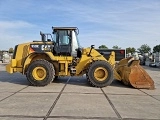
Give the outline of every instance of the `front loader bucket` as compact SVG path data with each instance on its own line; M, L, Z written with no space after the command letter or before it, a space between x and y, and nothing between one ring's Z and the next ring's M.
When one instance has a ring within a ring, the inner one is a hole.
M122 59L118 64L115 69L116 71L119 75L121 79L118 80L122 81L125 85L130 85L134 87L134 88L138 88L153 89L155 88L154 83L154 82L147 72L139 65L140 61L138 60L134 60L134 58L130 57L131 58Z

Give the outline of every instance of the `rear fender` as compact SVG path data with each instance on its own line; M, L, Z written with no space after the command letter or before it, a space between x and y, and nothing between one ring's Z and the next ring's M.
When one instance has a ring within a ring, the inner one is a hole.
M29 54L26 58L23 64L23 72L21 73L25 74L26 70L27 70L28 66L31 62L36 60L39 59L44 59L48 61L53 60L50 58L54 58L53 54L49 53L50 52L46 53L48 52L44 53L32 52L34 53Z

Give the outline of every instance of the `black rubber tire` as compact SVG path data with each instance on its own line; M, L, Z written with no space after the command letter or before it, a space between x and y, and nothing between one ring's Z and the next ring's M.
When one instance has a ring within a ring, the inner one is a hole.
M107 86L111 84L113 80L113 69L110 64L105 61L96 61L92 63L91 63L89 67L88 68L86 75L87 79L92 86L96 87L100 87L101 88ZM105 80L101 81L98 81L94 76L94 74L95 70L99 67L101 67L107 70L108 74L108 76Z
M49 62L45 60L41 59L39 60L37 60L31 63L28 68L27 71L26 76L28 80L32 85L37 86L44 86L49 84L54 80L55 76L55 70L53 65ZM33 77L32 72L36 67L43 67L46 71L46 75L44 79L42 80L37 80Z

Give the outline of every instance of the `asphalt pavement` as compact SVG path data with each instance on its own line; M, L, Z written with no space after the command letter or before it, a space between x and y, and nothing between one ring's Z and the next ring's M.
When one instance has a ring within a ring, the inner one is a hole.
M62 77L47 86L43 87L35 87L30 85L25 76L18 73L10 74L5 71L5 64L0 64L0 120L65 120L70 119L79 120L84 119L95 120L127 120L160 120L160 69L156 68L144 67L154 81L156 89L155 90L137 89L124 85L120 82L115 80L111 85L103 88L99 88L91 87L86 80L85 76L81 77Z

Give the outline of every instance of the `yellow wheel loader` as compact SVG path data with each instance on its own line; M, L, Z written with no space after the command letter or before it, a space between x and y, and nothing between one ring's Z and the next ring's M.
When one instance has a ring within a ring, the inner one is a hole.
M141 88L154 89L154 82L150 77L139 64L137 60L126 59L122 59L118 64L115 64L115 51L110 52L109 58L105 58L101 53L94 49L94 45L88 48L82 48L79 43L78 38L78 32L79 34L78 28L74 27L52 27L54 37L50 34L45 34L41 32L40 33L42 40L40 41L35 41L28 43L20 44L15 46L13 57L10 63L6 67L7 72L11 73L18 72L25 74L28 80L32 85L37 86L44 86L49 84L55 79L60 76L81 76L86 74L87 79L92 86L99 87L104 87L110 85L114 79L120 80L127 85L131 85L136 88Z

